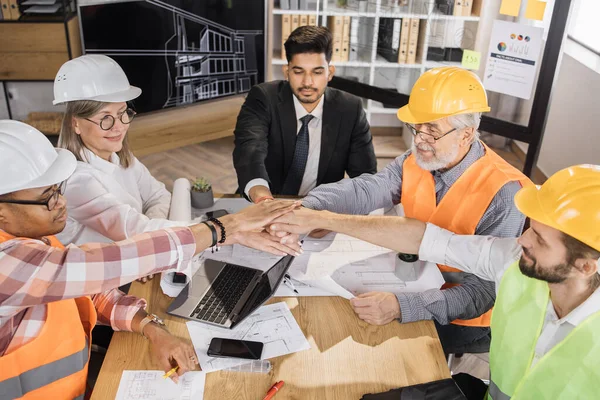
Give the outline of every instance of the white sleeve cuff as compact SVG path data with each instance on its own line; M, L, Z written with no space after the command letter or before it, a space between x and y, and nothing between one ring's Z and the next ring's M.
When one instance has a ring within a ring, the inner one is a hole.
M446 252L451 238L454 234L433 224L427 223L426 229L419 249L419 259L425 261L433 262L439 264L446 264Z
M249 198L250 198L249 192L253 187L258 186L264 186L270 189L268 182L264 179L260 178L256 178L249 181L244 190L245 195Z

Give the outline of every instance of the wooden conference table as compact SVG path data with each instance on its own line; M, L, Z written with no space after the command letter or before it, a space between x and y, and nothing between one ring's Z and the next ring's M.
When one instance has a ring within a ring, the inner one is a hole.
M300 400L325 399L359 400L363 394L381 392L394 388L448 378L450 375L433 322L425 321L402 325L396 322L383 326L372 326L358 319L347 300L340 297L299 297L271 298L270 303L285 301L311 345L312 349L271 359L273 369L267 374L218 371L207 374L204 399L261 400L274 382L281 380L286 381L283 389L275 396L275 400L294 399ZM116 332L111 342L92 395L92 400L114 399L116 394L123 370L160 370L152 358L148 341L139 335L127 332ZM129 293L144 298L148 301L148 311L164 319L169 330L176 336L190 339L184 319L168 315L165 311L172 299L163 294L160 288L160 280L156 277L145 285L134 281Z

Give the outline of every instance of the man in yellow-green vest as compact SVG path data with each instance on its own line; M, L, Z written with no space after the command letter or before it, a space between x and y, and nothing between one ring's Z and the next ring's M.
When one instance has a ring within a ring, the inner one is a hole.
M300 209L275 221L271 230L300 233L320 229L334 230L404 253L419 254L419 259L452 266L496 283L497 297L491 320L492 339L490 351L491 380L487 398L493 400L598 399L600 393L600 165L579 165L557 172L540 187L530 186L521 189L514 198L517 208L531 220L531 226L519 239L482 236L458 235L433 225L410 218L342 215L329 212ZM395 313L394 309L386 310L381 302L379 313Z

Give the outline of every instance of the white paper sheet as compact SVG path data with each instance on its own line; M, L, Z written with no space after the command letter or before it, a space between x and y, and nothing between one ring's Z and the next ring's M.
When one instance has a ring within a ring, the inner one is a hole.
M261 307L235 328L230 330L191 321L186 323L200 364L204 372L211 372L247 363L249 360L229 358L217 358L207 356L207 350L213 337L256 341L264 343L263 353L261 359L267 359L309 349L310 345L304 335L290 311L286 303L280 302Z
M330 276L323 276L322 278L316 279L307 280L306 282L311 286L322 290L330 293L334 295L342 297L346 299L351 299L355 297L354 293L350 292L336 281Z
M432 263L426 263L418 279L414 281L404 281L398 278L394 273L394 265L386 264L382 264L374 268L351 264L340 269L335 272L332 278L338 283L352 293L357 294L373 291L388 292L396 294L408 292L421 292L432 289L438 289L444 284L444 280L437 266Z
M28 0L20 4L23 5L52 5L56 3L58 1L56 0Z
M530 99L537 72L543 41L543 28L530 26L506 21L494 20L489 43L488 55L483 82L485 89L525 99Z
M63 6L60 4L54 4L50 5L36 5L28 8L24 10L24 13L32 13L51 14L56 12Z
M286 284L282 283L278 288L273 297L305 297L334 296L339 295L329 290L324 289L308 283L297 280L292 277L291 281L294 288L298 293L294 292L292 288L288 287Z
M417 292L440 288L444 282L442 275L434 264L428 263L417 280L409 282L402 281L394 274L396 253L386 249L343 234L331 233L320 239L308 237L304 239L303 248L305 252L294 260L288 273L295 279L347 298L349 294L355 295L372 291L383 291L395 293L408 292Z
M179 378L178 385L168 378L163 378L164 371L146 370L138 371L127 370L123 371L116 397L116 400L200 400L204 398L205 376L205 372L197 371L189 371Z

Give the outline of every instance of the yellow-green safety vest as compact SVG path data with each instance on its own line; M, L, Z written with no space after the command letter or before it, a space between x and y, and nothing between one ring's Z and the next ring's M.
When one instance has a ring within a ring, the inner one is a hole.
M565 339L555 346L531 368L537 341L541 333L549 299L549 288L546 282L527 277L521 273L518 262L514 262L505 273L501 281L491 321L492 338L490 352L490 363L491 379L487 400L535 400L558 399L570 400L583 399L600 399L600 310L589 317L573 330Z

